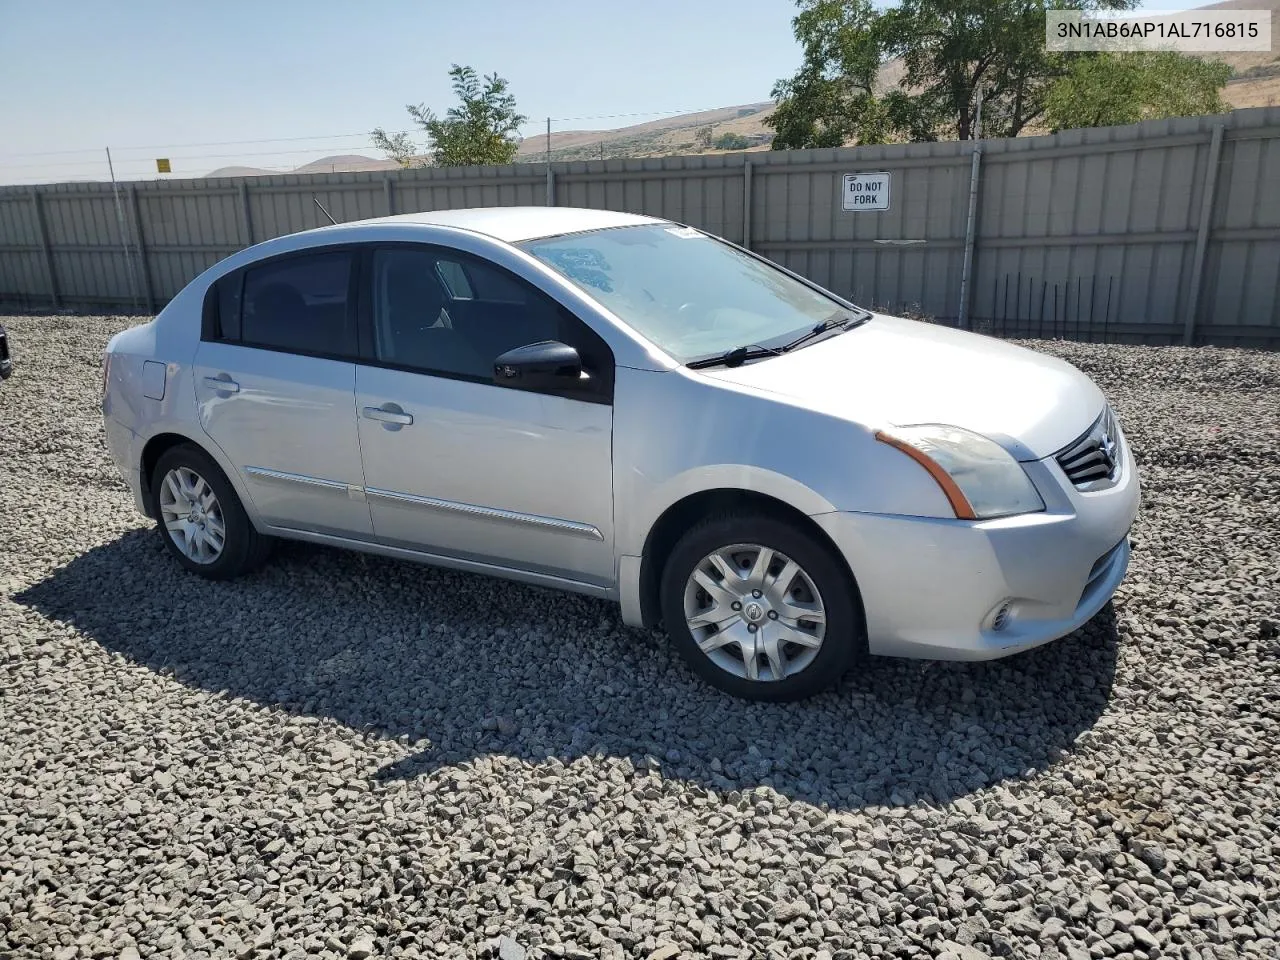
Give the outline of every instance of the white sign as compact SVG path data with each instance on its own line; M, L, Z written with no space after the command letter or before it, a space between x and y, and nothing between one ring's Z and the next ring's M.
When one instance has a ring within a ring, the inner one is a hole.
M876 173L850 174L843 175L842 200L842 209L846 212L889 210L890 205L890 191L891 175L886 171Z
M1181 52L1271 52L1272 11L1268 9L1248 10L1241 9L1213 10L1206 8L1159 14L1132 16L1105 11L1087 18L1081 10L1049 10L1046 19L1046 49L1050 51L1150 51L1171 50Z

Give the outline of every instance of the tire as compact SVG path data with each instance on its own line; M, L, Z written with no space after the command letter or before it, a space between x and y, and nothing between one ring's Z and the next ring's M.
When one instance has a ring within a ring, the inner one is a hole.
M860 599L847 571L829 546L785 521L766 514L746 513L711 517L689 530L672 549L663 572L660 591L661 609L669 636L692 670L713 687L745 699L769 701L800 700L836 684L865 650ZM754 656L748 656L747 643L753 644ZM734 572L741 580L727 581Z
M254 529L233 487L219 466L204 450L192 443L184 443L166 450L158 460L151 478L150 491L152 514L157 520L157 530L168 551L188 570L212 580L229 580L256 569L266 560L272 541Z

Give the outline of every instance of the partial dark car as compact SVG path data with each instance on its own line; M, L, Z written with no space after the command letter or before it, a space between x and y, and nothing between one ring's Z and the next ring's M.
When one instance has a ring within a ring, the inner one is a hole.
M0 324L0 379L6 379L11 376L13 369L8 339L6 331L4 327Z

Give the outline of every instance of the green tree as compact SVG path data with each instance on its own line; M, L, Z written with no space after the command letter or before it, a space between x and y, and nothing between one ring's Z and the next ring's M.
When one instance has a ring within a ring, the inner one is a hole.
M698 147L704 149L709 148L712 144L714 133L713 127L709 125L698 128L695 134L695 142Z
M458 106L451 107L442 120L423 104L406 106L409 115L427 136L426 152L434 166L454 166L485 164L506 164L514 161L519 142L516 133L526 117L517 112L515 98L508 91L508 82L494 73L481 78L473 68L453 64L450 71L453 89L460 102ZM374 145L403 167L424 165L419 148L406 132L389 134L380 127L371 132Z
M1054 82L1046 97L1045 120L1052 130L1137 123L1143 120L1217 113L1230 109L1221 96L1221 90L1233 74L1231 68L1224 63L1204 60L1169 51L1146 53L1101 54L1074 59L1066 75Z
M1066 57L1045 50L1045 10L1051 5L1089 10L1133 8L1138 0L905 0L881 12L868 0L796 0L800 10L792 25L805 57L794 77L778 82L773 92L780 105L768 122L775 130L774 148L837 146L854 140L869 143L903 140L969 139L973 136L978 88L983 90L983 134L1013 137L1043 115L1047 91L1067 67ZM897 59L904 70L896 89L882 91L877 83L882 64Z
M792 20L794 33L803 50L803 64L792 78L778 81L771 92L778 105L765 123L775 129L774 148L835 147L857 138L861 142L880 142L888 136L883 107L876 95L876 81L882 58L872 32L879 16L870 0L796 0L801 12Z
M750 146L750 142L744 135L731 132L726 132L715 139L713 146L717 149L724 150L745 150Z

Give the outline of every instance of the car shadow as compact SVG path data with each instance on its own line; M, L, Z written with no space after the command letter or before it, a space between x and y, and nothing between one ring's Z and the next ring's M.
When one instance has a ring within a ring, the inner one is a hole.
M1045 769L1093 723L1108 703L1117 657L1117 625L1110 605L1080 631L1046 647L1003 660L977 664L875 661L829 692L797 704L748 703L720 694L697 681L658 634L619 626L616 605L483 577L301 544L282 544L263 572L231 583L212 583L180 570L152 531L137 530L91 550L13 598L48 618L68 623L99 645L199 689L228 694L427 746L375 772L379 780L405 779L488 753L540 760L597 755L624 757L715 790L748 789L765 783L786 796L843 809L883 803L945 802L999 781Z

